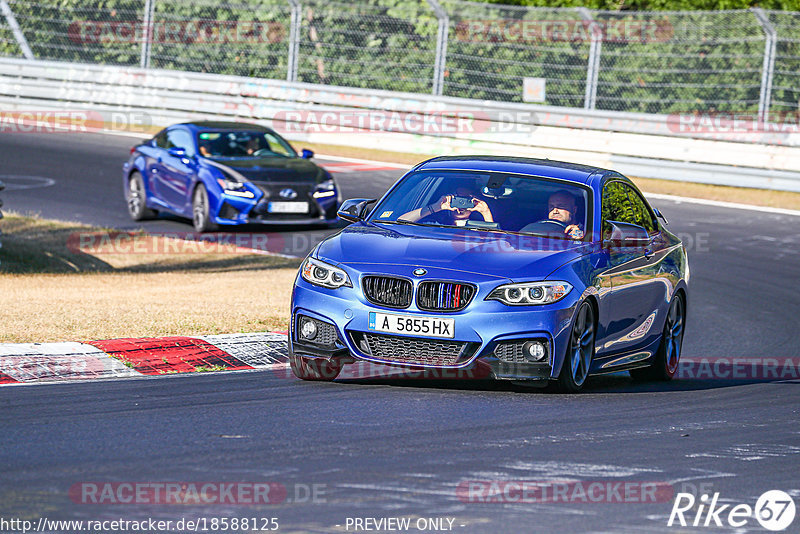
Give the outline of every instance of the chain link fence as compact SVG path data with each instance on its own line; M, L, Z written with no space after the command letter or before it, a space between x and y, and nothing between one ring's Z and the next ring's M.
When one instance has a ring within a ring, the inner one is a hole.
M533 8L457 0L367 0L360 2L312 0L237 0L236 4L211 0L60 0L57 4L36 0L0 0L0 56L180 70L259 77L320 84L378 89L507 102L532 102L555 106L653 113L722 112L795 113L800 111L800 13L759 10L668 12L601 11L578 8Z

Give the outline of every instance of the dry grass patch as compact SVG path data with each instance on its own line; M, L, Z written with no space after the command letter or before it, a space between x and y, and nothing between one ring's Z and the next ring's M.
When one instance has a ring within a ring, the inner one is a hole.
M3 321L0 325L0 342L81 341L122 337L146 337L282 330L287 328L291 287L300 260L257 254L243 254L225 246L213 248L214 253L193 252L189 253L122 253L114 246L100 246L90 253L74 245L76 233L104 234L101 229L74 223L47 220L11 214L0 222L3 233L0 253L0 292L3 296ZM122 248L143 239L154 250L175 250L175 243L166 243L139 233L121 240Z
M291 287L297 270L293 268L212 272L203 271L185 272L135 273L120 272L76 274L20 274L0 276L0 292L3 296L3 321L0 327L0 342L35 342L80 341L126 337L147 337L287 330Z

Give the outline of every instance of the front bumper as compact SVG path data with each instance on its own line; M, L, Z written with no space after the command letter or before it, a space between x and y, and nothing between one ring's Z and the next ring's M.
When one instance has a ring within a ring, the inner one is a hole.
M333 196L324 198L310 198L304 201L309 202L310 208L309 213L267 213L267 203L262 192L253 190L256 197L252 199L233 195L223 192L219 193L219 200L212 213L212 219L217 225L263 224L268 225L307 224L331 224L337 222L337 210L341 199L337 190Z
M549 380L557 377L567 346L570 326L578 296L568 295L564 300L552 305L523 307L511 307L495 301L484 301L485 297L493 287L480 287L476 296L464 310L454 313L434 313L421 311L412 306L402 310L385 308L366 302L355 279L353 288L328 289L312 285L298 276L293 290L289 339L289 350L291 354L350 363L357 360L403 368L442 370L458 370L457 375L510 380ZM465 354L456 361L447 365L395 359L367 353L359 343L364 333L396 336L411 340L437 341L430 338L377 333L369 329L369 311L414 315L451 317L455 319L454 340L467 344ZM337 339L333 345L321 345L307 342L300 339L298 319L301 315L334 326ZM547 349L547 358L541 362L533 362L518 358L509 360L502 351L495 351L502 344L520 344L530 340L542 341Z

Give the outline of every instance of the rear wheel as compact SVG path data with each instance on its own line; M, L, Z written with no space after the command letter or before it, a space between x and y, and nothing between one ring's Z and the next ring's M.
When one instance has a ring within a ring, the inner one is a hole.
M151 218L157 215L155 211L146 207L146 192L141 174L135 171L130 176L128 180L128 186L126 190L126 201L129 213L133 220L138 221Z
M575 393L581 390L587 378L593 357L595 345L595 323L594 310L590 303L584 301L580 306L570 334L569 345L558 379L558 389L567 393Z
M291 368L296 377L304 380L315 381L332 381L337 378L342 368L340 364L335 363L322 359L311 358L289 353L289 359Z
M207 190L204 185L200 184L196 188L193 195L192 209L193 221L193 225L196 231L200 233L212 231L216 229L216 225L211 220L209 209L209 202Z
M636 380L668 381L673 378L678 369L682 347L685 319L685 304L682 294L678 293L673 298L666 318L661 342L654 361L649 367L631 370L629 375Z

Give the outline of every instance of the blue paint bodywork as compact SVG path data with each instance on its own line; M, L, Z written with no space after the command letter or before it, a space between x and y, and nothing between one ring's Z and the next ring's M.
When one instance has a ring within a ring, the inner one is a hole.
M199 122L178 124L168 127L164 132L183 131L192 139L185 156L176 156L156 144L155 137L135 147L128 161L123 164L123 184L126 189L132 173L137 172L143 176L146 204L149 209L171 213L191 219L193 194L198 185L204 185L208 193L210 219L216 225L231 226L249 223L270 224L328 224L336 222L336 211L341 201L339 189L329 172L304 157L263 157L210 159L199 155L197 137L199 133L231 129L235 130L277 133L262 126L243 123ZM310 203L311 209L308 214L269 216L266 206L270 200L284 200L278 196L284 188L298 188L299 199ZM219 181L228 178L232 173L244 180L244 190L252 194L251 199L227 193Z
M585 186L590 190L589 231L583 240L569 240L485 232L462 228L382 224L378 219L382 200L378 201L370 215L321 242L310 255L346 271L353 286L330 289L309 283L298 274L291 303L290 353L313 358L352 358L394 365L403 363L377 359L361 350L353 339L352 332L368 332L369 311L455 318L454 339L479 344L471 357L456 368L489 367L492 377L504 379L555 379L559 375L569 343L570 330L579 304L588 300L596 310L596 349L590 372L594 374L642 367L651 363L658 348L670 303L676 292L681 292L686 303L689 273L685 249L680 241L653 215L657 230L646 250L609 247L601 237L602 191L605 183L614 179L633 186L629 179L613 171L546 160L494 157L443 157L420 163L392 187L419 171L465 170L542 177ZM409 307L398 311L369 302L361 288L364 275L392 275L413 281L415 289L423 280L446 280L475 284L478 292L463 311L434 313L418 309L415 298ZM485 298L502 283L564 280L574 287L565 298L549 305L512 306ZM544 339L550 344L545 368L540 364L501 365L494 353L497 342L512 339ZM299 313L334 325L339 338L335 349L330 351L306 342L299 343L296 318ZM411 273L421 267L428 271L423 277Z

